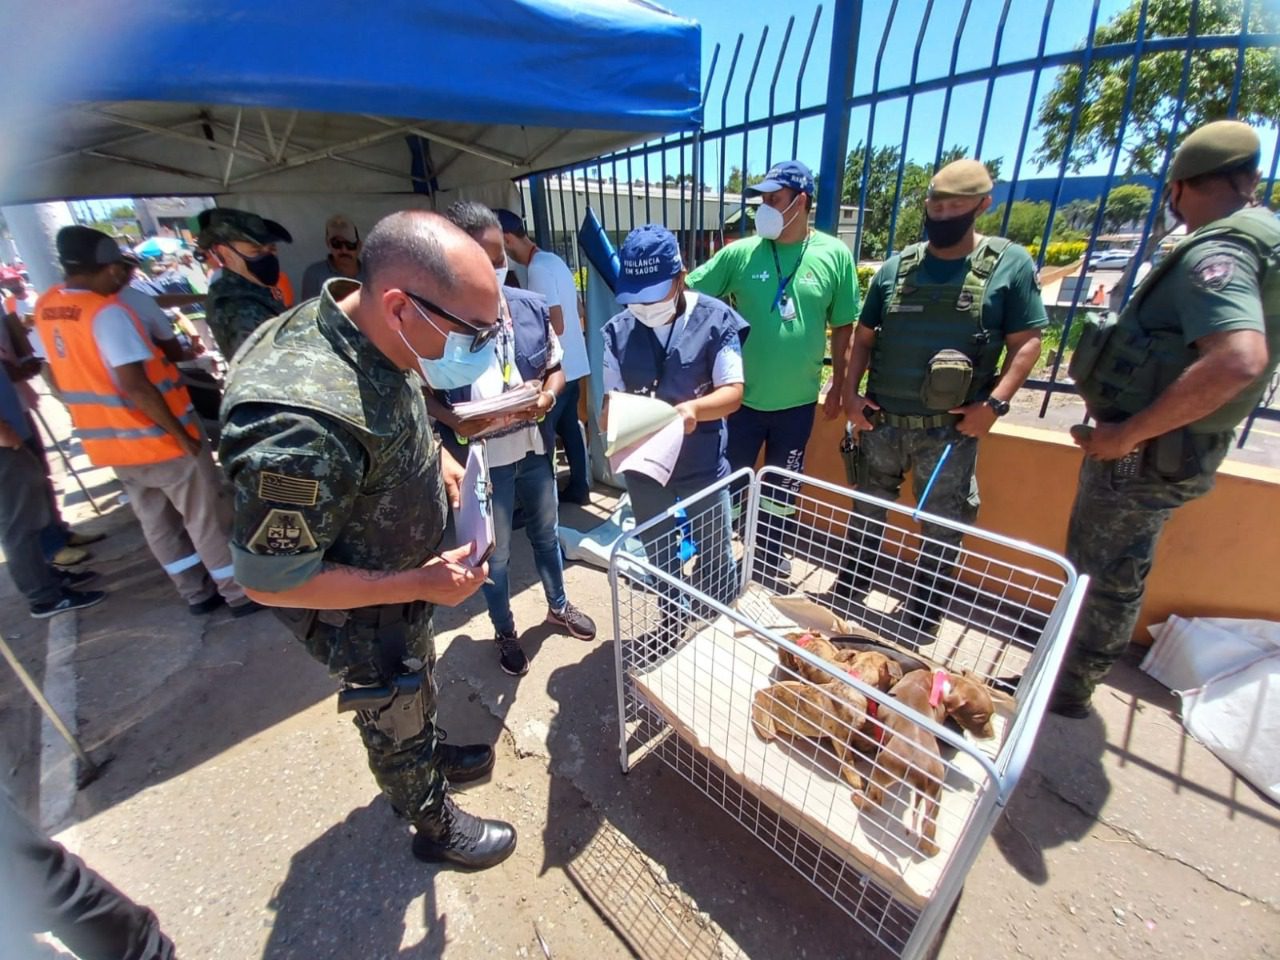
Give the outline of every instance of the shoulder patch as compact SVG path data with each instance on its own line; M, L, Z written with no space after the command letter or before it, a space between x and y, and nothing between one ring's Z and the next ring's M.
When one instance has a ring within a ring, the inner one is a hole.
M1227 285L1233 276L1236 264L1233 256L1228 253L1214 253L1204 257L1192 267L1191 276L1193 283L1204 288L1212 290L1221 290Z
M272 509L260 524L247 546L250 552L264 554L287 554L316 549L317 545L301 512L276 509Z
M292 477L277 473L264 471L259 474L258 495L261 499L277 503L305 506L314 506L318 501L319 482L311 479Z

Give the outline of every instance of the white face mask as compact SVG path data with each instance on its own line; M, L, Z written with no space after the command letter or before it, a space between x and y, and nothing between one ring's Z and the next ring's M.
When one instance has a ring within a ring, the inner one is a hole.
M804 194L797 194L791 203L782 211L763 203L756 209L755 228L757 235L765 239L777 239L798 214L788 218L784 218L784 213L791 210Z
M672 322L675 316L676 308L676 299L672 298L655 303L647 304L629 304L629 309L640 322L651 328L659 328Z
M504 261L503 266L494 268L498 284L501 287L505 285L505 281L508 275L510 267L508 262Z

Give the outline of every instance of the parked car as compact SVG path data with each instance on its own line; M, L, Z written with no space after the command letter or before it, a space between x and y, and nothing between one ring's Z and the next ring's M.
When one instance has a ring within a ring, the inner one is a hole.
M1087 270L1112 269L1123 269L1128 266L1135 252L1127 249L1110 249L1095 252L1090 256L1087 266Z

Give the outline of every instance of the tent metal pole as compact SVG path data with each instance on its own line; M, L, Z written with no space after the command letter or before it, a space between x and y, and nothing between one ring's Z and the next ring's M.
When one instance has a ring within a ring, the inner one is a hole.
M97 776L100 768L90 758L77 739L51 705L39 687L17 658L2 635L0 635L0 654L7 662L29 694L49 721L70 746L82 765L78 781L82 787Z
M48 423L40 412L38 408L33 407L32 412L45 432L49 439L49 443L57 450L66 470L73 478L88 502L98 516L102 516L102 512L91 495Z

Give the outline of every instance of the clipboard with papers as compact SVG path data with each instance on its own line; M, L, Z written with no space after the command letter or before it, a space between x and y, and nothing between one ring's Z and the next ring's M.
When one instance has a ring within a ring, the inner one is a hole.
M470 444L465 471L461 486L459 507L454 511L455 527L459 545L470 542L473 546L467 562L474 567L486 562L493 551L495 542L491 484L483 443Z

